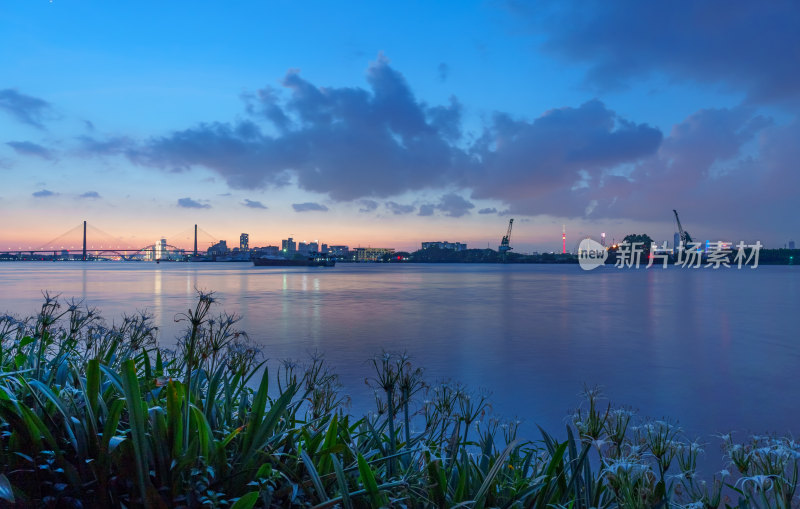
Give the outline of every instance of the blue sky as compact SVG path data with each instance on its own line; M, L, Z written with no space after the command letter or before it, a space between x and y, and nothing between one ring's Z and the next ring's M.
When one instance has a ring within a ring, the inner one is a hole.
M517 218L514 239L520 251L558 249L562 223L572 240L606 231L610 237L645 231L658 240L672 239L674 207L694 236L714 240L758 240L775 246L800 236L794 205L800 185L797 173L800 99L800 9L795 3L571 2L379 2L80 3L55 0L12 3L0 11L0 210L13 218L0 231L0 244L38 246L85 219L133 245L184 230L194 223L231 243L244 230L259 244L274 244L291 233L298 239L410 249L427 240L467 241L474 247L497 244L509 217Z

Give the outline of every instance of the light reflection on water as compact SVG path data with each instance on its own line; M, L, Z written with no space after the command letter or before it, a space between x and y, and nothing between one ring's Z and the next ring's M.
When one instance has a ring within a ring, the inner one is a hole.
M41 290L82 298L111 318L145 307L155 314L164 345L171 346L181 326L173 318L193 305L195 287L218 292L222 309L243 315L242 326L271 359L301 359L318 350L336 367L359 410L371 404L363 380L372 374L367 360L384 349L408 351L430 380L449 378L492 391L495 412L508 417L516 417L560 431L568 410L576 405L583 384L602 385L613 402L630 405L653 417L673 416L693 436L733 429L800 434L800 411L796 400L800 355L799 331L800 273L795 267L760 267L756 270L619 270L608 267L585 273L576 266L418 265L339 265L333 269L255 268L248 264L120 263L0 263L0 311L31 315L41 304Z

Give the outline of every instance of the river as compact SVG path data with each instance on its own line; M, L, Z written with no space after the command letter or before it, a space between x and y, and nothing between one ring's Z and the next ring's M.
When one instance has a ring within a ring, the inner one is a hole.
M356 410L368 409L370 403L363 380L372 374L369 359L385 350L409 352L415 364L424 367L428 381L451 379L491 391L494 414L524 420L523 430L533 433L535 423L562 435L566 415L579 403L583 385L600 385L612 402L630 406L645 416L675 418L691 438L731 430L800 434L800 406L797 399L800 365L800 268L788 266L762 266L755 269L616 269L608 266L587 273L575 265L340 264L333 268L256 268L246 263L0 262L0 310L20 315L34 314L42 300L41 290L81 299L101 309L109 320L143 307L154 313L164 346L173 345L180 326L173 317L192 306L196 288L215 291L220 303L217 309L242 314L242 326L270 359L304 359L313 351L322 352L340 375Z

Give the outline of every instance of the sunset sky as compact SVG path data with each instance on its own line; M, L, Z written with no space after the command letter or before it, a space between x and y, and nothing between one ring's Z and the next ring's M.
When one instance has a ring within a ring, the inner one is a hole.
M496 249L510 217L516 218L512 244L519 252L560 250L562 224L566 224L570 249L585 235L643 233L672 243L674 207L695 239L759 241L772 248L800 238L800 122L800 4L793 2L564 2L205 2L84 2L28 0L3 3L0 21L0 249L41 246L84 221L134 247L180 237L196 223L214 237L237 245L239 233L250 232L251 245L279 244L284 237L337 244L418 249L420 241L445 240Z

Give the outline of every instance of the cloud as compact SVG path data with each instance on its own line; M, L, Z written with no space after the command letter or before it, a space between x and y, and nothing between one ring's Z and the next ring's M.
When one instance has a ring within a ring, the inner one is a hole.
M434 204L424 204L419 207L418 217L419 216L431 216L434 214L435 206Z
M123 154L130 150L135 146L134 141L127 137L110 137L105 139L89 136L82 135L77 137L80 147L81 154L90 155L112 155Z
M39 157L43 159L50 160L54 159L52 152L48 149L35 143L27 141L11 141L6 143L9 146L17 153L21 155L32 156Z
M306 202L302 203L292 204L293 209L297 212L318 211L328 211L329 209L324 205L312 202Z
M250 208L261 209L266 209L268 208L259 201L255 201L247 199L244 199L243 205L246 207Z
M202 165L221 175L231 187L245 189L285 186L295 181L301 189L322 193L337 201L397 196L408 191L451 187L473 191L473 197L512 202L523 197L544 195L558 189L571 188L586 178L596 178L605 170L624 164L633 164L657 151L663 136L658 129L623 118L595 99L577 107L556 108L532 120L518 119L500 111L493 116L479 139L465 143L461 134L461 105L454 97L447 106L429 106L416 99L404 77L381 56L366 69L369 89L321 87L304 80L297 71L289 71L282 82L288 97L268 88L245 97L251 119L234 123L211 122L147 140L143 145L119 149L135 162L174 171ZM363 201L362 211L372 210ZM262 124L271 124L271 131Z
M209 168L234 188L253 189L297 184L301 189L319 192L331 200L357 203L361 212L371 212L391 199L416 190L451 192L417 207L418 216L443 215L459 217L472 212L574 218L667 221L673 207L710 223L730 224L730 209L719 204L749 203L753 210L746 223L762 229L771 211L793 218L791 190L800 188L796 169L798 120L780 126L748 103L734 108L699 109L664 133L652 126L621 115L596 98L581 104L550 109L535 117L522 117L499 111L488 116L477 136L462 136L461 105L455 97L447 105L431 106L417 99L403 76L381 56L367 68L367 87L324 87L304 80L296 70L286 73L282 90L264 89L245 97L249 118L235 122L208 122L135 143L126 138L83 141L89 153L125 155L137 163L174 171L199 166ZM500 209L474 207L478 200L489 200ZM295 204L295 210L320 210L304 204Z
M448 64L442 62L437 66L437 71L438 77L440 82L445 82L449 76L450 70Z
M458 194L452 193L441 196L440 203L436 205L436 208L444 212L446 216L453 217L461 217L469 213L471 209L475 208L474 204L468 201Z
M41 189L43 190L37 191L32 193L32 196L38 198L43 198L55 196L59 194L52 191L45 189Z
M778 125L745 105L734 108L700 109L675 125L656 152L632 165L585 173L580 186L562 184L551 187L547 193L514 196L506 200L509 214L530 216L544 214L612 220L623 219L670 222L672 208L679 210L685 228L698 238L728 238L741 240L742 231L756 232L760 235L784 235L797 225L793 211L796 201L796 190L800 188L800 175L795 162L800 159L800 122L796 119L787 125ZM731 221L733 210L737 211L735 221Z
M364 213L368 213L373 211L377 209L378 205L377 201L365 199L358 202L361 206L358 212Z
M389 201L385 203L386 208L390 211L395 215L402 215L412 213L416 208L412 205L406 205L397 203L393 201Z
M101 198L100 194L98 192L94 191L87 191L78 196L80 197L78 198L87 199L97 199Z
M177 203L178 207L187 208L211 208L210 204L204 204L198 201L192 199L188 197L178 199Z
M724 85L728 89L745 91L751 101L774 101L800 97L800 68L797 51L800 46L800 5L791 1L757 2L715 0L700 2L681 0L670 2L643 2L632 0L610 3L602 1L552 0L529 5L519 1L511 3L516 12L531 21L532 31L538 39L544 39L543 49L565 59L589 66L586 82L601 89L623 88L633 79L661 73L677 78L703 83Z
M4 89L0 91L0 110L4 111L20 122L41 129L45 129L44 123L52 114L52 107L48 102L38 98L20 93L14 89Z
M504 113L496 114L491 125L472 150L482 163L474 166L465 174L462 186L473 190L472 198L501 200L510 204L523 201L527 203L541 203L542 207L534 207L536 213L575 216L575 209L570 200L560 202L542 199L560 193L567 194L603 177L605 173L622 165L635 163L655 154L662 142L662 134L658 129L622 118L598 100L592 100L576 108L567 107L550 110L532 121L515 119Z
M287 95L271 90L262 90L247 97L247 107L254 119L234 123L210 122L149 140L127 153L134 162L167 169L203 166L220 174L232 188L249 189L288 185L293 179L301 189L328 194L333 200L346 201L368 197L390 197L404 192L445 185L449 174L468 161L466 154L452 143L460 134L460 104L454 100L444 106L430 107L416 98L402 74L390 67L388 60L382 56L369 65L366 74L369 89L321 87L304 80L297 71L289 71L281 82ZM261 127L263 122L271 124L272 130Z

